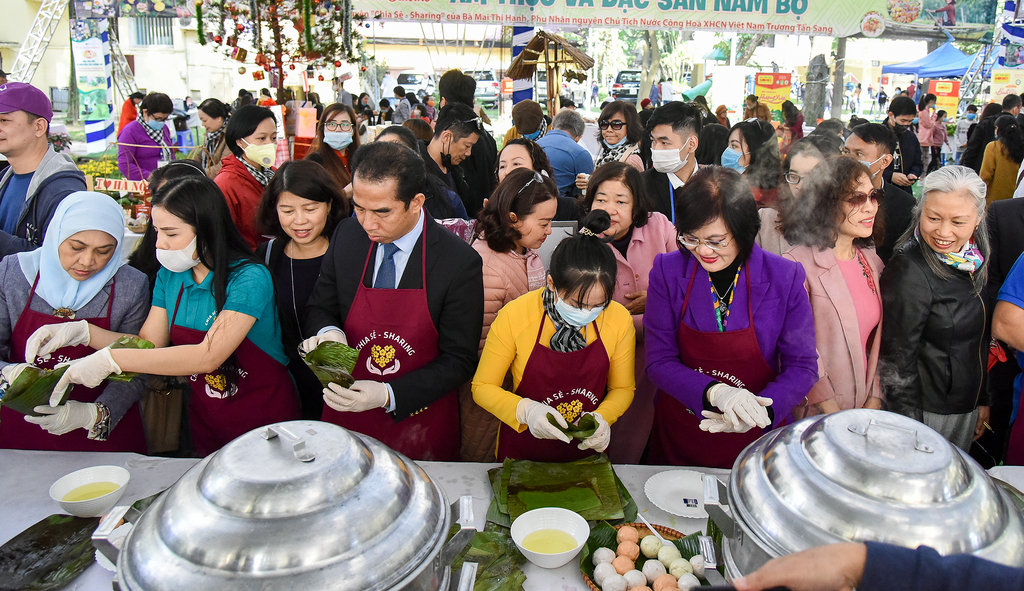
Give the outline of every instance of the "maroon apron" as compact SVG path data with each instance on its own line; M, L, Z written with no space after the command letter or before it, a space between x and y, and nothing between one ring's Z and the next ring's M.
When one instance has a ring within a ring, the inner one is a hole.
M63 435L53 435L34 424L26 422L21 414L4 407L0 407L0 448L61 451L134 452L144 454L148 452L141 415L137 404L133 404L110 432L107 441L89 440L87 429L77 429ZM13 363L25 362L25 346L29 337L39 328L45 325L65 323L73 320L33 311L29 308L39 279L37 274L25 306L11 334L11 352L9 361ZM90 346L78 345L55 350L46 361L38 357L35 361L38 367L53 369L55 365L85 357L95 352ZM68 400L91 403L96 401L107 385L102 384L94 388L87 388L81 385L73 385ZM90 324L110 331L110 316L115 294L115 286L112 282L106 317L85 319Z
M524 369L523 376L515 391L517 395L550 406L559 412L567 422L575 422L584 412L593 412L605 397L610 360L594 321L593 326L597 337L593 343L575 352L558 352L544 346L540 340L548 314L543 314L535 345ZM526 429L520 433L503 423L499 427L497 447L497 460L502 462L505 458L549 462L566 462L590 456L596 453L593 449L580 450L576 439L566 443L559 440L537 439Z
M370 261L375 249L369 249L357 291L345 321L343 329L350 343L362 353L353 373L355 379L387 383L427 365L439 356L438 333L431 319L426 290L426 222L422 231L422 289L379 289L364 287L367 269L372 270ZM424 409L398 422L383 407L360 412L339 412L325 405L321 420L373 437L390 448L416 460L441 461L457 461L459 457L460 436L457 390L452 390Z
M678 332L678 343L681 363L731 386L744 388L756 395L773 381L777 375L764 358L756 337L750 294L749 269L746 275L749 323L747 328L734 331L718 332L706 332L692 329L682 320L688 307L689 298L697 272L696 268L687 287ZM657 393L655 418L648 458L649 464L731 468L739 453L768 430L755 427L745 433L711 433L699 429L702 408L691 410L663 390Z
M286 366L266 353L246 337L228 360L212 374L193 375L189 377L192 393L189 399L189 418L193 448L198 456L203 457L218 450L233 439L253 429L272 423L300 419L300 412L297 391ZM179 291L171 319L170 338L173 345L194 345L203 342L207 332L174 325L184 289L183 285Z

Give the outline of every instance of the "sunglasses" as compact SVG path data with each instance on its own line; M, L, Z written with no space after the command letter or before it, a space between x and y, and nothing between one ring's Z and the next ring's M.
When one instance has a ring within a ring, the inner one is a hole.
M856 207L864 204L869 199L877 205L882 199L884 195L883 189L874 189L868 193L858 192L852 194L844 200L851 205Z
M527 188L535 182L539 184L543 184L544 180L543 176L539 172L534 171L533 176L517 193L517 197Z
M603 120L598 123L598 125L601 130L605 130L609 128L609 127L614 130L621 130L624 125L625 127L626 122L619 120L607 121L609 120Z

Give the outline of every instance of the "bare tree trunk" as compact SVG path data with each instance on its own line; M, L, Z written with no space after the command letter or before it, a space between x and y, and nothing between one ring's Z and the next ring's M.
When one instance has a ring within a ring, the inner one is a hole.
M814 55L810 61L804 93L803 114L808 124L816 124L816 121L824 116L824 109L827 79L829 74L829 70L824 54Z
M744 43L736 48L738 54L735 64L738 65L746 65L752 57L756 49L762 45L767 39L765 35L760 33L755 34Z
M641 81L637 96L637 103L650 95L651 88L655 80L660 69L660 46L657 31L647 30L644 33L644 46L641 59Z
M844 36L837 39L837 46L835 58L836 63L833 82L833 90L831 100L831 118L836 119L841 119L844 100L845 64L847 39Z

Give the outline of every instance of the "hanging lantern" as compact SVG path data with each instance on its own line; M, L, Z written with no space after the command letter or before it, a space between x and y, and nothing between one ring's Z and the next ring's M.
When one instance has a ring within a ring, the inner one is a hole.
M243 24L239 23L236 26L237 31L241 32L244 31L245 27Z
M271 68L269 64L264 64L263 67L264 71L269 72Z
M289 70L294 70L296 69L294 64L289 64Z
M240 66L238 69L238 73L241 75L246 73L246 69L244 66Z
M367 70L366 66L362 66L360 69L361 72L366 72Z
M219 44L222 43L223 39L220 35L216 35L215 37L214 35L214 41Z
M336 60L335 62L334 60L334 66L337 67L341 67L342 63L340 60Z
M319 81L324 81L325 79L323 75L319 75L318 78Z

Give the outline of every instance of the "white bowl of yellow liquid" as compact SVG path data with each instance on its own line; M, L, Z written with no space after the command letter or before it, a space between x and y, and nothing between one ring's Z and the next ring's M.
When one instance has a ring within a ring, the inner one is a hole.
M58 503L63 510L69 514L81 517L93 517L102 515L111 510L121 497L130 478L129 470L119 466L105 465L85 468L63 476L50 487L49 493L51 498Z
M511 537L524 556L533 563L543 568L555 568L565 565L578 554L588 539L590 531L587 521L575 512L561 508L552 507L532 510L522 514L511 524Z

